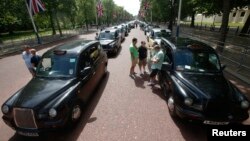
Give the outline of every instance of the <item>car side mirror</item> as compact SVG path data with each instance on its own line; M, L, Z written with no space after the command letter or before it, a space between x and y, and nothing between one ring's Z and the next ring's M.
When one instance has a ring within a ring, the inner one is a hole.
M163 62L162 67L162 69L160 70L166 71L170 71L172 69L172 65L167 62Z
M91 71L91 67L85 67L80 73L81 77L83 77L90 73Z
M222 64L221 67L222 72L224 69L225 71L226 66L227 65Z

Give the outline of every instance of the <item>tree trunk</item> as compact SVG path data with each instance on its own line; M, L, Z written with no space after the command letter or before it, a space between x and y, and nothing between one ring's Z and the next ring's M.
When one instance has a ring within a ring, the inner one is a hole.
M51 3L49 7L48 5L49 19L50 17L50 23L52 30L52 35L55 35L56 33L55 27L53 19L53 13L51 7Z
M220 33L219 42L217 45L216 49L218 53L222 53L223 52L224 46L226 39L228 29L228 25L230 10L230 1L228 0L223 0L223 13L222 22L221 29Z
M57 12L55 12L55 18L57 25L60 35L60 37L64 36L62 35L62 31L60 25L57 14Z
M168 29L172 31L173 27L174 13L174 6L172 1L174 0L171 0L170 2L171 6L170 9L171 7L170 12L170 19L168 27Z
M193 11L192 14L191 18L191 22L190 27L194 28L195 26L194 25L195 17L195 13L197 12Z
M245 34L249 34L249 29L250 31L249 27L250 29L250 15L249 15L240 33L240 36L248 36Z

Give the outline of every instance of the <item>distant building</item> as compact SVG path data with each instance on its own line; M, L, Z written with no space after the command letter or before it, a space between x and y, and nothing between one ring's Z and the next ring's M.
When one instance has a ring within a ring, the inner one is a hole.
M235 8L230 12L229 19L229 23L243 23L243 25L246 21L250 13L250 6L244 6L246 7L239 9L241 8ZM210 16L206 16L203 14L196 14L195 19L196 24L198 22L217 23L222 21L222 14ZM191 17L189 17L185 20L190 21L191 21Z

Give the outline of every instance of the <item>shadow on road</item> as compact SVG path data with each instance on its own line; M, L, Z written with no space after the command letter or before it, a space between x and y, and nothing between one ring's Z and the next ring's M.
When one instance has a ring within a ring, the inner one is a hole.
M11 141L52 141L50 140L59 141L76 141L80 135L86 125L86 124L90 124L99 119L96 117L91 117L91 116L99 101L102 95L108 81L109 77L109 73L106 74L106 75L97 87L95 92L94 92L92 97L90 98L88 103L87 103L83 113L82 118L74 128L70 132L67 128L66 130L62 129L57 131L55 131L48 133L45 134L40 137L35 138L33 137L26 137L18 135L17 133L8 140Z

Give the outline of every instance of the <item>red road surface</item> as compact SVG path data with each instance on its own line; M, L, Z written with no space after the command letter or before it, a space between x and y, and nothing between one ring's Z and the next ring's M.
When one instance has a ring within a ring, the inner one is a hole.
M140 29L133 29L122 45L122 48L118 56L110 59L108 66L109 73L105 79L101 83L85 109L82 119L74 130L66 132L62 131L51 133L46 136L35 138L28 138L17 135L13 130L6 125L0 119L0 141L24 141L28 140L30 141L37 140L44 141L48 140L65 141L120 141L129 141L133 140L144 141L178 141L187 140L196 141L206 140L206 128L202 125L174 120L170 117L166 103L160 92L159 86L153 89L147 85L148 78L147 76L143 77L138 76L136 79L131 79L128 74L129 74L130 61L129 46L133 37L139 38L139 44L141 40L147 40ZM20 88L24 86L31 78L20 55L15 55L1 59L0 60L0 86L1 93L0 105L9 97ZM249 85L242 85L242 82L234 81L249 94ZM94 39L94 34L90 34L88 35L82 35L80 38ZM48 49L44 49L38 52L41 54ZM233 81L236 79L230 77ZM138 73L138 68L136 68Z

